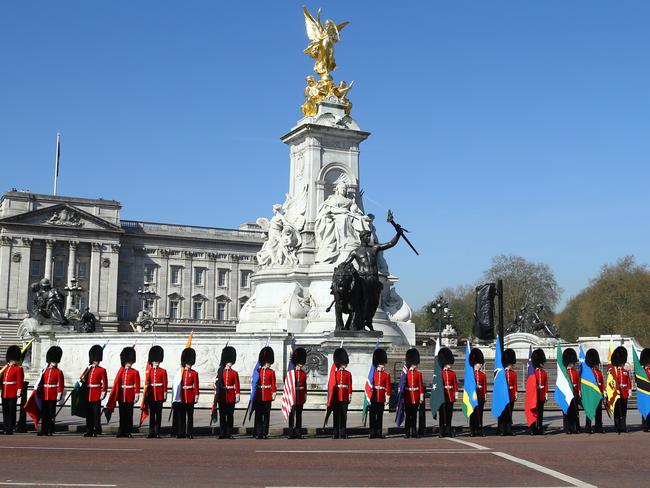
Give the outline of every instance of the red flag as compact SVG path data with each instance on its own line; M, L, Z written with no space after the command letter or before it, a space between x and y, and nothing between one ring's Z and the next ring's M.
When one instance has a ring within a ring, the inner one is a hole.
M26 403L23 407L23 409L32 419L34 423L36 429L38 429L38 424L41 418L41 399L40 394L37 390L33 390Z
M336 368L335 364L332 364L330 370L328 381L328 389L327 406L326 415L324 423L324 428L328 420L331 413L331 405L334 394L336 383Z
M526 383L525 404L525 413L528 426L531 426L537 422L538 418L537 406L538 400L538 391L536 377L534 374L528 376Z
M149 415L148 394L147 389L149 385L149 381L151 365L147 363L145 374L144 388L143 388L141 404L140 408L141 410L140 423L140 427L148 417Z

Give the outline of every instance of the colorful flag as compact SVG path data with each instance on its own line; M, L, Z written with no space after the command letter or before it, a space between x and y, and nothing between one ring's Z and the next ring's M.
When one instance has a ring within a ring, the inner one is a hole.
M613 352L614 348L614 346L612 338L610 337L609 347L608 352L607 358L608 364L611 364L611 356Z
M440 350L440 345L437 340L434 355L432 380L430 400L430 407L433 418L436 419L440 407L444 402L444 386L441 367L437 358Z
M558 341L556 358L557 364L557 375L554 396L555 400L561 408L565 415L568 411L569 406L574 397L572 384L568 376L568 374L562 360L562 351L560 342Z
M618 400L620 395L618 379L616 374L615 367L610 363L608 369L606 385L607 411L611 417L614 413L615 405ZM611 353L609 358L611 361Z
M286 422L288 419L296 400L296 383L295 366L293 362L293 352L295 348L295 337L292 337L291 344L291 354L287 369L287 373L284 380L284 385L282 403L281 409Z
M505 372L503 366L501 345L499 336L497 336L495 348L494 379L492 405L491 411L493 416L497 418L501 415L510 402L509 390Z
M242 425L246 422L246 417L249 421L254 411L254 402L257 385L259 381L259 372L261 365L258 361L254 367L251 377L251 391L248 405L246 414L244 416Z
M538 422L537 402L538 404L538 394L537 381L534 367L532 363L532 344L529 349L526 386L524 411L526 416L528 426L530 427Z
M140 408L141 412L139 424L140 428L146 419L149 415L149 410L148 393L151 364L147 362L145 370L145 377Z
M466 352L465 371L463 383L463 396L462 411L468 419L478 405L477 389L476 380L473 368L470 364L469 360L470 354L470 343L468 339L466 346Z
M532 345L529 346L529 351L527 363L527 377L531 377L530 376L535 374L535 367L533 366L532 359Z
M42 385L44 368L34 384L33 390L23 408L23 409L32 419L37 430L38 428L38 424L40 420L42 411Z
M396 417L395 421L397 426L400 427L404 421L405 415L405 392L407 379L408 369L404 363L398 387L397 406L396 413Z
M639 412L642 416L642 418L647 420L650 413L650 380L643 366L641 364L636 350L633 346L634 368L637 390L637 407Z
M86 418L87 414L88 400L87 377L90 371L90 367L87 367L75 384L71 393L71 415L83 418Z
M371 363L365 387L364 403L362 411L362 421L364 425L366 424L367 412L370 406L373 392L374 390L374 376L376 369L371 357ZM373 357L375 352L379 347L379 342L377 339L373 352Z
M587 418L595 421L596 410L600 401L602 400L603 396L598 385L597 380L593 371L584 361L585 355L581 345L580 347L580 358L581 366L580 370L581 392L581 402Z

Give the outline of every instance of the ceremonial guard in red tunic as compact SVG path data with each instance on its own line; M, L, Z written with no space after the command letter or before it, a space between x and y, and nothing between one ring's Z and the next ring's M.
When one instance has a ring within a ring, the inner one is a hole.
M473 348L470 352L469 363L472 367L475 380L478 404L471 414L469 419L470 429L470 436L484 436L483 421L483 415L486 398L487 390L486 374L483 370L484 360L484 356L481 350L477 348Z
M537 402L536 406L537 414L537 421L531 425L531 433L534 435L545 435L543 420L545 404L548 397L548 375L544 368L546 357L544 351L541 349L535 349L531 355L531 361L534 368L535 382L535 386L537 393Z
M626 418L627 412L627 405L631 390L631 385L630 372L625 366L628 357L627 348L620 346L613 350L610 360L614 370L616 382L616 387L618 391L619 398L614 407L614 422L618 433L627 432Z
M581 396L581 391L580 387L581 383L580 376L577 366L579 362L576 351L572 348L568 348L563 351L562 358L563 363L566 369L573 392L574 397L571 401L568 407L567 413L563 415L563 420L564 432L567 434L576 434L580 432L579 417L579 411L578 406Z
M111 394L117 401L119 405L119 425L117 437L124 437L131 438L133 429L133 413L134 405L139 399L141 384L139 372L133 368L136 358L136 350L132 347L126 347L120 352L121 367L116 376ZM110 399L108 403L113 403Z
M289 438L294 439L302 439L302 418L303 408L306 401L307 389L307 376L304 370L304 366L306 362L307 354L306 350L301 347L297 347L292 354L292 363L294 364L295 384L295 402L289 415L288 421L289 433Z
M646 375L650 380L650 348L644 348L641 352L639 360L646 373ZM648 432L650 429L650 416L645 416L647 417L642 417L642 427L644 432Z
M194 407L199 399L199 375L192 367L196 361L196 352L192 347L183 349L181 356L181 363L182 367L179 398L180 396L180 400L177 411L178 418L177 423L177 438L193 439L193 427Z
M509 403L498 418L498 431L501 436L513 436L515 435L512 429L513 424L512 415L514 408L514 406L518 396L517 391L517 375L513 368L516 363L516 352L511 348L504 350L502 358L502 366L503 364L509 395Z
M58 346L51 346L46 353L46 361L48 365L43 372L41 384L41 400L42 398L41 413L42 417L41 424L41 430L38 435L41 436L52 436L54 433L57 402L61 401L63 395L64 385L64 373L57 367L62 358L62 349Z
M333 414L333 439L343 439L347 438L347 417L348 407L352 397L352 375L347 369L349 362L349 357L347 351L343 348L337 348L333 354L333 358L335 367L333 388L332 392L331 407Z
M604 395L605 389L605 384L603 374L600 368L600 363L601 363L598 351L592 348L585 353L585 365L582 367L588 367L592 369L596 381L596 385L599 389L602 395ZM602 418L602 409L603 401L601 400L596 407L595 416L595 430L592 426L591 418L586 417L585 430L590 434L594 432L600 433L604 433Z
M18 364L21 360L21 351L20 347L16 345L12 345L7 349L6 358L6 365L0 369L0 393L2 398L3 418L4 433L7 435L12 435L16 426L16 414L17 400L20 396L24 386L24 372L22 367Z
M442 377L444 389L444 401L440 407L438 415L439 417L439 437L454 437L454 433L452 427L453 411L453 407L458 391L458 385L456 373L451 369L454 362L454 357L452 351L446 347L442 347L438 354L438 360L442 370Z
M384 369L387 362L387 354L384 349L378 348L374 350L372 360L375 367L373 378L373 387L371 400L369 408L370 417L369 420L369 438L383 438L383 416L385 407L389 402L391 394L391 379L390 374Z
M219 439L233 439L234 414L235 406L240 400L240 385L238 373L232 368L236 360L236 349L230 345L223 348L220 361L220 365L215 383L217 405L219 416L220 432Z
M259 353L258 361L260 365L259 372L259 378L255 393L255 400L254 407L255 411L254 430L254 436L258 439L267 439L269 432L271 405L276 397L276 376L274 370L270 368L274 361L274 350L270 347L266 346Z
M164 358L164 350L160 345L155 345L150 348L148 355L148 366L145 375L145 382L148 408L149 412L149 431L148 438L160 438L160 434L162 419L162 414L163 404L167 401L168 381L168 375L166 370L160 366Z
M108 390L108 379L106 369L99 365L103 358L103 347L99 345L93 345L89 351L89 365L85 372L82 374L81 379L86 383L87 395L86 430L85 437L95 437L101 434L101 402L105 397Z
M417 369L420 362L420 356L419 351L415 348L411 348L406 352L405 359L405 365L407 369L405 386L404 389L405 438L418 438L419 436L417 427L419 407L424 400L424 395L425 391L421 372Z

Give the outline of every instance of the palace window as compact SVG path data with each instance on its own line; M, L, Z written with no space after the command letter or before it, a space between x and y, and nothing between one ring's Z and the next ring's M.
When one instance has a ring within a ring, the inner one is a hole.
M55 260L54 265L54 277L57 278L64 278L65 276L65 262L62 260Z
M125 264L119 267L119 279L121 282L125 282L129 281L130 275L130 271L131 265L127 264Z
M181 283L181 267L179 266L172 266L170 276L172 286L173 285L180 285Z
M155 281L155 265L151 264L146 264L144 268L144 281L146 282L150 282L150 283Z
M222 302L218 302L217 304L216 319L219 320L225 320L226 314L226 303Z
M42 275L41 260L39 259L32 259L31 262L30 275L38 277Z
M224 269L219 269L218 272L218 287L226 287L227 285L227 275L228 271Z
M170 319L177 319L179 316L179 301L177 300L171 300L169 304L169 315Z
M129 300L128 298L124 298L120 300L120 301L118 309L118 315L121 320L124 320L128 318L129 312Z
M195 320L199 320L203 318L203 302L199 301L195 301L193 305L193 319Z
M204 269L199 268L195 268L194 273L194 285L197 286L203 286L204 276Z
M242 271L241 273L240 284L241 288L249 288L250 284L250 271Z
M78 263L77 277L81 279L85 279L87 276L87 263L82 261Z

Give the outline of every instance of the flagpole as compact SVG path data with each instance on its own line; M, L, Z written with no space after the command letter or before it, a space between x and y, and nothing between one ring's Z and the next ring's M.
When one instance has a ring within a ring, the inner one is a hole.
M57 132L56 146L55 157L55 165L54 180L54 184L53 195L56 196L57 194L57 188L59 168L60 148L60 142L61 134Z

